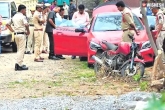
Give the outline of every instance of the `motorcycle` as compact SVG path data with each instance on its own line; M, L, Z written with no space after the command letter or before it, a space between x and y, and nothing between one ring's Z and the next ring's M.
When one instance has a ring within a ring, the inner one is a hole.
M122 76L133 76L137 74L141 77L138 78L142 78L144 74L144 62L142 59L138 58L138 53L139 49L138 45L134 42L135 38L132 36L128 35L132 42L131 44L126 42L121 42L118 46L114 44L108 43L107 41L103 41L99 44L101 45L97 47L97 54L92 56L92 60L93 58L95 60L94 67L95 73L97 77L102 77L106 76L106 77L112 74L112 73L116 73Z

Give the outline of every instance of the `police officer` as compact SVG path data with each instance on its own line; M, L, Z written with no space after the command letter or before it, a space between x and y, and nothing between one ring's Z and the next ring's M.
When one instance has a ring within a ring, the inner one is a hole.
M43 35L42 48L41 49L42 53L48 53L49 47L49 41L47 33L45 32L46 22L43 24ZM49 8L51 5L47 3L47 5L46 3L43 9L43 14L45 21L47 19L49 11Z
M162 60L164 64L165 62L165 57L163 49L163 42L165 38L165 17L163 13L159 8L160 7L153 7L152 10L153 13L156 17L156 24L155 29L157 30L157 34L155 36L156 39L156 43L158 50L162 50Z
M18 8L18 13L14 15L12 19L6 24L7 28L12 32L14 32L16 44L17 44L17 63L15 65L15 71L20 70L28 70L28 67L25 67L27 66L22 64L23 62L24 55L26 43L26 36L30 34L29 27L26 17L25 18L26 12L26 6L22 5L19 5ZM11 26L13 23L13 29Z
M34 30L33 17L35 10L35 8L31 8L30 10L31 14L32 15L28 16L29 23L30 35L28 36L27 45L27 50L26 54L30 54L33 53L34 49Z
M116 5L118 9L118 10L122 12L122 18L121 27L123 31L122 40L124 42L131 42L131 40L128 35L128 34L133 36L134 34L134 30L138 36L139 34L137 30L136 30L134 22L132 12L131 14L131 10L129 10L129 9L125 7L125 5L123 1L120 1L116 3Z
M40 51L42 43L43 35L43 24L45 23L44 16L42 14L43 9L43 5L41 4L37 4L36 6L36 10L33 17L34 28L34 32L35 46L34 51L35 57L34 61L37 62L43 62L44 58L41 57L41 51Z

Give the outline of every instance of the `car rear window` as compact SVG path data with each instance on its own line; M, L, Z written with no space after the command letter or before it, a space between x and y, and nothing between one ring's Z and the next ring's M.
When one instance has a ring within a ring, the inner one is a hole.
M9 18L10 14L9 13L9 4L6 2L0 2L0 14L2 17L3 18Z
M95 21L93 29L93 31L121 31L121 20L122 16L120 15L106 15L104 16L98 16ZM140 21L136 16L133 16L135 25L137 26L135 27L139 30L143 30L144 29L143 26Z

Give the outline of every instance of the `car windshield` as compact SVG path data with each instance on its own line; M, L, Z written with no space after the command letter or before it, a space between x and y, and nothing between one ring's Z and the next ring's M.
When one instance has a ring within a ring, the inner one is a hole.
M56 18L55 20L56 26L65 27L71 27L80 28L84 28L86 26L82 25L78 25L71 20L62 19L60 18Z
M150 27L151 25L155 26L156 22L156 20L155 16L147 16L148 24Z
M9 6L7 2L0 2L0 14L2 17L3 18L9 18Z
M121 29L121 17L122 19L121 15L106 15L102 16L98 16L96 19L93 29L93 31L120 31ZM138 30L142 30L144 29L141 23L137 17L136 16L132 17L134 18L134 20L136 27Z

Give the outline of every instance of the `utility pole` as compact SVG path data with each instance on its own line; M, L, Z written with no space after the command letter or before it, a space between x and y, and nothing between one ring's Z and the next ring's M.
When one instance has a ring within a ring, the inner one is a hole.
M151 46L153 49L156 57L158 54L157 49L155 44L151 33L149 27L147 18L146 13L146 11L144 7L142 6L143 4L142 5L143 0L140 0L140 4L142 16L142 18L144 22L148 36L149 40L150 40Z

